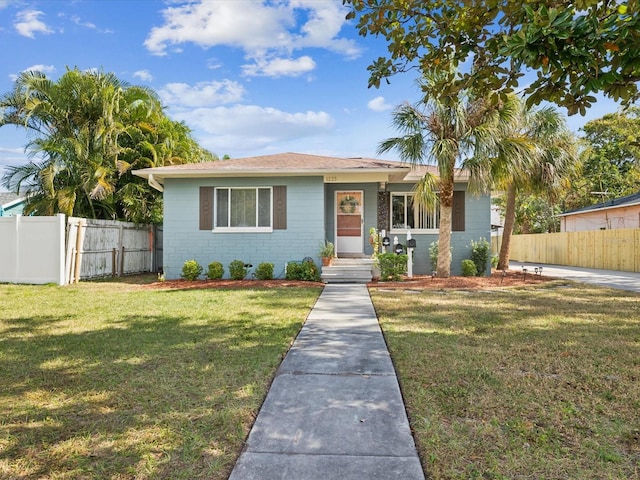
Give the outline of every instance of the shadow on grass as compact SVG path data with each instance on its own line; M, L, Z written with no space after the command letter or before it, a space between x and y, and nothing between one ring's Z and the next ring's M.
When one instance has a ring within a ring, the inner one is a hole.
M304 319L276 322L238 310L231 319L203 321L177 315L123 315L98 327L79 331L55 330L67 320L48 316L14 316L3 321L7 327L0 342L0 367L2 387L0 391L0 478L47 478L57 476L68 478L136 478L143 473L154 478L226 478L238 453L251 422L264 397L269 381ZM287 300L269 300L283 309Z

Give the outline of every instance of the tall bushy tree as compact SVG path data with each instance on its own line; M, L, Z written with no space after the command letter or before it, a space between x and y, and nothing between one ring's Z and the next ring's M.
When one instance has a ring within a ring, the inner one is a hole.
M25 212L46 215L61 213L92 218L123 219L139 222L159 222L161 218L161 197L141 181L130 174L131 168L207 160L213 158L191 138L189 129L183 124L171 121L164 114L159 100L153 90L121 82L114 74L97 71L81 71L76 68L66 72L55 82L40 72L24 72L17 77L13 90L0 97L0 126L12 125L26 129L30 137L26 148L32 160L27 164L9 168L2 180L3 186L27 195Z
M486 94L497 92L505 94L515 90L526 68L537 73L537 77L523 88L529 107L546 100L568 108L569 114L585 112L596 100L594 94L600 92L606 96L630 104L639 98L640 64L640 9L638 1L591 0L569 1L464 0L342 0L351 7L347 19L357 19L359 34L382 36L387 40L388 55L373 61L370 67L370 86L379 86L381 81L397 73L417 69L423 73L435 67L448 75L434 86L440 95L449 95L471 88L480 89ZM475 67L457 78L450 74L471 60Z
M600 118L586 123L582 129L582 150L580 154L580 171L572 179L564 204L565 209L572 209L587 206L608 199L616 198L638 192L640 188L640 107L632 107L623 111L607 114Z

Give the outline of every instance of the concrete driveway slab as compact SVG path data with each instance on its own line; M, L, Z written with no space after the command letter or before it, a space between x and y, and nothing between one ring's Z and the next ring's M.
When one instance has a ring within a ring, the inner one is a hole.
M574 267L553 265L534 263L510 262L510 269L515 270L521 270L523 267L532 272L535 267L543 267L542 274L547 276L566 279L579 282L628 291L640 292L640 273L634 272L615 271L598 269L592 269L581 267Z

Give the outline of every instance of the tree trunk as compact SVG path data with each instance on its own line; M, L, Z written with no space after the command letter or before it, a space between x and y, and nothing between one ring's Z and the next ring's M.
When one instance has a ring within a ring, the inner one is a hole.
M505 270L509 268L510 242L515 222L516 188L512 183L507 190L507 199L505 213L505 219L497 269L500 270Z
M453 180L446 182L441 182L440 189L440 217L438 247L438 255L436 273L437 277L446 278L450 277L451 255L451 239L452 217L453 195Z

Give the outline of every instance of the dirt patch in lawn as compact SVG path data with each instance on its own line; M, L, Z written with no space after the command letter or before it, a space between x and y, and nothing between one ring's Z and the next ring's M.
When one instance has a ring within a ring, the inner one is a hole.
M500 271L493 271L491 276L477 277L471 277L453 276L449 278L434 278L430 276L415 276L411 278L405 278L397 282L387 282L375 281L368 284L369 287L378 288L423 289L480 289L505 287L515 287L529 285L534 285L555 280L555 278L527 273L526 278L521 271L510 270L504 274ZM199 280L191 281L180 279L176 280L157 281L140 286L145 289L218 289L233 288L237 289L250 288L270 288L293 287L297 288L322 287L323 283L317 282L286 280L277 279L273 280L232 280L228 279L216 280Z

